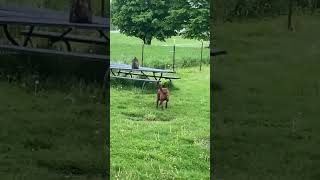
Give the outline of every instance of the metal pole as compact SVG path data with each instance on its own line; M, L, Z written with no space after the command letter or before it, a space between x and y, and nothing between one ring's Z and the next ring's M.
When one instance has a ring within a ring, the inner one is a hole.
M144 56L144 45L145 45L143 41L142 50L142 61L141 65L143 66Z
M201 49L201 53L200 66L200 70L201 72L202 65L203 51L203 40L201 41L202 43Z
M173 71L175 71L175 54L176 50L175 39L174 40L173 53Z

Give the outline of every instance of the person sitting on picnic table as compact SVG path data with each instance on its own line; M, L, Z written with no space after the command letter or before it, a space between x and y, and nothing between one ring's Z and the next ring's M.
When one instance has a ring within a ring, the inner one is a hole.
M71 8L70 13L69 21L73 23L92 23L92 13L91 4L91 0L72 0Z
M134 59L132 61L132 69L139 69L139 62L137 58L135 56Z

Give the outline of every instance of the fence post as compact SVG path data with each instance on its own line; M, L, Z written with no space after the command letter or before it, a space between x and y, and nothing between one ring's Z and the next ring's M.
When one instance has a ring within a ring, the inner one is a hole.
M203 40L201 40L202 43L201 48L201 52L200 65L200 72L202 68L202 66L203 52Z
M143 66L144 58L144 47L145 45L143 41L142 50L142 59L141 66Z
M176 46L175 41L177 40L174 39L173 53L173 71L175 71L175 58Z

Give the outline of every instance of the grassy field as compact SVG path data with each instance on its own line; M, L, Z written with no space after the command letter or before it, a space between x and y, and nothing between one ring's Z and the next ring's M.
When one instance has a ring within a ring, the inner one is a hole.
M177 69L177 75L183 79L175 80L170 87L171 93L171 98L168 104L168 109L163 111L156 109L156 87L150 85L147 89L142 91L140 86L131 86L126 83L118 83L112 82L111 93L111 102L110 106L111 114L111 175L112 179L130 180L141 179L209 179L209 149L210 109L209 96L210 70L209 65L205 65L203 71L199 72L199 67L186 67ZM138 39L127 37L118 33L111 33L111 56L112 62L130 63L131 59L136 56L140 59L141 46ZM146 46L145 55L145 65L149 66L160 67L171 62L171 47L164 45L171 45L173 40L171 39L165 43L154 40L152 46ZM193 59L199 63L200 48L190 46L199 46L201 42L186 40L176 37L176 43L182 47L177 48L177 61L181 66L184 60L188 61ZM209 57L208 50L203 53Z
M97 74L97 64L84 64L80 62L70 61L59 57L35 56L7 56L5 51L1 53L0 60L0 147L0 179L29 179L36 180L48 179L53 180L70 179L83 180L91 179L99 180L104 179L107 170L106 151L106 124L107 118L106 105L100 103L101 88L99 82L91 83L95 80L100 80L104 77ZM0 5L14 3L61 10L68 12L69 2L62 0L53 1L41 0L0 0ZM92 1L93 10L96 14L100 12L100 1ZM36 78L40 80L38 94L34 95L34 84ZM3 38L4 33L0 29L0 38ZM17 32L16 26L11 28ZM88 85L84 80L92 82Z
M1 79L0 84L0 120L1 124L0 139L0 179L58 179L102 179L106 172L106 152L105 144L106 130L106 116L105 105L100 104L88 94L79 94L72 90L63 92L50 90L38 92L36 96L15 82L10 84ZM83 93L87 92L83 89Z
M174 88L171 89L171 98L168 104L168 109L163 111L156 109L156 86L150 91L143 91L139 88L131 89L118 85L111 88L111 165L111 174L113 179L184 179L209 179L209 128L210 124L209 89L210 75L208 66L207 65L201 73L198 68L188 68L178 70L178 75L183 78L174 82Z
M222 58L216 58L213 71L214 103L214 130L215 136L214 140L215 165L216 179L225 180L237 179L242 180L254 179L273 180L299 180L304 179L313 180L320 179L320 161L319 144L320 140L319 131L320 126L318 110L320 105L319 88L320 84L319 77L320 38L316 37L320 29L319 16L303 16L295 18L296 32L287 32L286 27L286 17L266 20L237 23L229 23L218 26L216 30L218 47L227 50L230 54Z
M159 41L154 39L151 46L146 45L144 52L144 66L149 66L163 68L172 68L173 60L173 50L174 38L176 43L176 66L190 66L199 65L200 61L201 53L201 42L194 40L184 39L180 37L173 37L164 42ZM133 37L129 37L119 33L111 32L111 62L116 63L130 63L133 58L136 57L141 61L142 47L142 42L140 39ZM204 48L203 53L203 63L208 64L210 57L208 48ZM210 44L208 42L204 42L204 47L206 47Z

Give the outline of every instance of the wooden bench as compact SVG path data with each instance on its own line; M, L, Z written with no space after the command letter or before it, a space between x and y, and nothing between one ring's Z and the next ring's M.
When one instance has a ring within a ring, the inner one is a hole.
M47 49L33 48L17 46L9 45L0 45L0 49L3 51L0 53L4 54L8 52L13 52L11 51L18 52L22 52L20 53L35 55L33 54L40 55L56 55L66 57L72 57L72 58L81 60L90 61L103 62L106 64L108 63L109 57L109 56L104 55L90 54L82 53L68 52L64 52L55 50Z
M121 79L128 80L141 81L143 82L142 89L144 88L146 82L147 83L159 83L162 81L158 80L143 79L137 78L123 77L121 76L111 76L110 79Z

